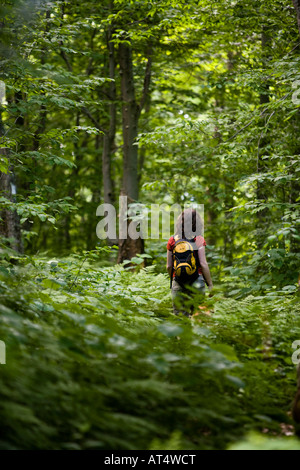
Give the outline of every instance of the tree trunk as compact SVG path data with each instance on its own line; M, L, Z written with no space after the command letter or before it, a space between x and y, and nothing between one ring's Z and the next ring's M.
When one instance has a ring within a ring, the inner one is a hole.
M218 198L215 194L216 188L210 186L206 188L206 194L208 199L208 203L205 207L205 217L207 221L207 228L210 234L211 235L205 235L206 242L210 245L214 247L217 242L217 236L216 225L218 217L215 207L219 202Z
M137 201L138 197L138 148L135 144L138 133L139 108L135 96L135 92L133 72L132 51L131 46L126 43L121 43L119 46L119 56L121 80L122 112L123 142L123 188L126 195L134 201Z
M234 199L235 179L231 176L227 176L226 171L223 177L225 189L225 223L224 246L224 255L225 265L232 266L233 262L234 247L235 239L235 232L234 225L232 222L232 213L227 210L231 209L234 205ZM229 51L227 55L227 69L230 73L234 73L234 60L235 56L233 52Z
M3 209L0 213L0 233L3 237L11 239L10 244L12 248L18 252L23 253L23 246L21 236L20 220L18 214L14 211ZM8 200L13 201L16 190L15 178L11 167L7 174L0 171L0 189L1 195L8 199ZM4 135L5 129L2 121L1 108L0 110L0 137ZM5 148L0 148L0 154L8 158L8 150Z
M135 91L133 69L132 50L131 45L127 42L120 43L119 48L119 60L121 80L122 114L123 142L123 187L121 193L128 197L128 203L137 202L138 198L139 175L138 174L138 147L136 144L136 140L138 133L138 125L141 112L149 98L149 92L151 77L152 55L152 45L150 40L147 48L146 55L148 60L145 70L143 89L141 99L139 104L137 103ZM140 238L134 240L129 238L125 239L120 239L119 244L118 262L122 262L125 259L130 259L137 254L143 252L144 248L144 240ZM119 214L122 218L122 209Z
M104 134L103 141L102 166L104 198L104 203L113 204L115 199L114 196L112 175L111 174L111 159L115 144L116 122L116 96L115 73L115 56L114 45L112 41L112 27L110 26L107 33L107 42L109 61L109 77L111 80L109 87L109 97L110 101L109 108L109 127L108 132Z
M131 46L126 43L119 44L119 57L121 80L122 112L123 146L123 183L122 194L128 196L128 203L136 202L138 198L138 148L135 144L138 133L139 108L136 101L133 72L132 51ZM137 254L143 252L143 240L139 239L133 240L128 237L125 239L120 239L119 244L118 263L122 262L126 259L130 259ZM124 212L120 210L121 217ZM128 224L131 222L128 219Z
M296 180L291 182L290 199L289 203L295 204L295 208L298 201L297 202L299 195L300 189L300 185L299 180ZM298 28L300 35L300 0L293 0L294 7L296 11ZM299 246L299 242L292 238L291 243L291 251L294 252L298 252L298 254L300 249ZM299 373L299 388L300 386L300 372ZM300 153L299 149L296 150L297 154L299 154ZM299 115L297 113L297 121ZM300 371L300 367L299 366L299 371ZM300 289L300 285L299 283L299 287Z
M0 214L1 218L0 225L0 234L6 238L10 239L10 246L19 253L23 253L23 247L22 243L21 236L20 222L18 214L14 211L3 209ZM9 171L7 174L0 172L0 189L2 196L12 201L14 200L14 195L16 187L14 179L14 175ZM0 148L0 155L8 156L7 149L3 148Z
M257 228L257 248L261 249L265 240L265 225L267 222L267 209L264 209L257 212L256 226ZM257 159L257 173L259 174L264 173L267 168L266 163L262 158L264 150L268 143L268 139L265 135L265 130L263 129L258 142ZM262 59L263 66L265 66L268 58L271 39L268 33L263 29L261 37ZM267 201L267 193L264 182L257 181L257 185L256 194L257 200L263 203ZM269 83L265 82L262 87L263 89L260 95L260 105L268 104L270 100L269 89ZM262 117L261 123L263 127L265 124Z
M294 7L296 12L297 17L297 21L299 33L300 35L300 0L293 0Z
M142 178L142 174L145 161L146 157L146 147L144 146L139 149L138 169L138 182L140 185ZM145 102L145 109L143 119L145 121L147 121L150 113L151 105L151 98L148 94L148 96ZM146 133L148 130L147 128Z
M231 209L234 205L234 190L235 186L233 178L228 178L224 177L225 191L225 207L226 209L225 214L225 218L226 228L224 236L224 258L226 266L232 266L233 262L235 235L234 225L232 222L232 213L227 210Z
M129 260L136 255L144 252L144 241L141 237L135 240L129 237L125 238L120 237L119 242L119 247L117 263L121 263L126 260ZM121 207L125 199L121 198L121 206L119 211L120 213L120 217L126 216L127 207ZM135 201L128 197L126 193L122 189L121 196L127 196L127 205ZM128 228L131 222L133 221L128 218L126 222L126 231L128 234Z

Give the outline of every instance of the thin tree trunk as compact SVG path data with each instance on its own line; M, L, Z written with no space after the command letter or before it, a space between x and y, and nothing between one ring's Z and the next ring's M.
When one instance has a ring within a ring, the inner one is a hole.
M225 187L225 216L226 228L224 236L224 253L225 265L231 266L233 263L233 258L235 238L235 232L234 225L232 222L232 213L228 211L234 206L234 198L233 200L235 185L235 179L232 177L234 176L228 177L226 173L222 175ZM233 73L234 67L234 53L230 50L227 55L227 70L231 73Z
M297 21L299 33L300 35L300 0L293 0L294 7L296 12L297 17Z
M135 90L133 72L132 51L131 46L126 43L121 43L119 46L119 56L121 80L122 112L123 142L123 189L126 195L134 201L137 201L138 197L138 148L135 144L138 133L138 128L139 110L135 95Z
M107 35L107 43L109 59L109 77L112 81L110 82L109 93L110 104L109 105L109 127L108 132L104 134L103 141L102 166L104 199L104 202L110 204L114 204L114 199L113 182L111 172L111 158L115 144L116 122L116 96L115 73L115 56L114 45L112 41L112 28L110 25Z
M291 182L290 195L290 203L295 204L295 208L296 207L298 196L299 198L300 189L300 185L299 180L296 180ZM300 36L300 0L293 0L293 2L297 17L297 21L299 33ZM291 243L291 251L295 252L299 252L300 248L299 246L299 242L292 238ZM299 388L300 386L300 366L299 368ZM299 154L300 152L298 148L297 150L297 154ZM299 290L300 288L300 283L299 285ZM297 116L298 118L298 113Z
M133 72L132 51L131 46L126 43L119 44L119 57L121 81L122 111L123 147L123 185L121 194L128 197L128 203L136 202L138 198L138 148L135 144L138 133L138 126L139 112L138 105L136 101ZM143 252L143 239L131 240L129 236L125 239L119 239L119 249L117 262L120 263L127 259L130 259L138 254ZM125 216L124 211L120 207L120 217ZM127 227L131 221L127 220Z
M218 215L214 208L214 206L218 204L219 200L217 196L215 195L215 191L210 187L206 187L206 192L208 199L208 207L205 207L205 215L207 222L207 227L210 231L210 235L206 237L206 242L210 245L215 246L217 242L216 224L218 217Z
M261 249L264 243L265 235L265 227L267 216L267 209L264 209L257 212L257 218L256 222L257 230L257 245L258 249ZM266 162L262 158L264 153L264 149L267 145L268 139L265 135L265 130L263 129L258 142L257 159L257 175L262 174L266 169ZM264 27L261 36L262 58L263 66L266 66L267 59L269 54L269 47L271 39ZM263 203L267 201L267 193L264 182L257 181L257 185L256 194L257 200ZM268 104L270 100L269 89L269 83L265 82L262 87L263 89L260 95L260 105ZM264 127L265 123L262 119L261 123Z
M1 219L0 224L0 234L6 238L11 240L10 245L15 251L22 253L23 251L23 246L21 236L20 222L18 214L14 211L5 209L0 212ZM7 174L0 171L0 187L1 195L13 202L14 200L14 195L15 191L12 190L17 188L16 187L13 174L11 169ZM4 148L0 148L0 155L8 157L8 151Z
M139 149L138 169L138 181L139 185L142 179L142 174L146 157L146 147L144 146ZM149 95L148 96L146 100L145 105L144 120L148 121L147 120L150 112L151 104L151 99Z
M73 202L76 192L76 187L78 184L78 177L80 169L80 166L82 158L82 153L77 139L74 144L75 167L73 167L71 173L69 182L70 180L68 191L68 198L69 196ZM71 245L72 243L70 231L71 227L71 216L69 212L65 218L64 228L65 242L65 247L68 254L71 249ZM80 127L80 112L77 112L76 119L76 127ZM83 148L85 145L83 142Z
M20 220L18 214L14 211L3 209L0 213L0 234L6 238L11 239L11 247L18 252L23 253L23 245L21 235ZM16 193L16 185L15 178L12 167L10 167L8 173L0 172L0 189L1 195L5 197L9 200L13 202L14 198L14 193ZM0 137L4 135L5 129L2 120L1 107L0 109ZM9 155L9 151L5 148L0 148L0 154L7 158Z

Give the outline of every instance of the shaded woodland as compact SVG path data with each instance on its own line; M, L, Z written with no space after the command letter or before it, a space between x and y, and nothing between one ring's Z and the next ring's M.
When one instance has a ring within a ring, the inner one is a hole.
M0 449L171 449L300 449L299 430L290 413L297 388L296 365L291 356L300 348L300 312L299 297L300 275L300 2L296 0L187 0L121 0L83 1L2 0L0 8L0 339L6 346L6 364L0 364ZM173 316L166 262L166 240L161 233L154 239L130 239L98 238L96 231L99 204L112 204L120 215L119 196L127 196L130 205L204 205L206 253L214 284L213 297L207 296L193 319Z

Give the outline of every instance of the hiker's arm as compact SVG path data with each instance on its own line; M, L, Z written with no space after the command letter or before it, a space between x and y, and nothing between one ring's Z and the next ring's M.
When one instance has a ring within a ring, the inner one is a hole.
M171 277L172 271L173 262L172 253L171 251L167 250L167 270L169 274L170 278Z
M213 287L210 271L206 258L205 252L205 248L203 245L198 251L199 260L202 272L209 289L210 291Z

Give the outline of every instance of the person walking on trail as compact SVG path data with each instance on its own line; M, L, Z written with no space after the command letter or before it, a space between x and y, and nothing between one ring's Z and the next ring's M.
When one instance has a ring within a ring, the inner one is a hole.
M167 269L170 276L170 285L172 293L173 310L176 315L182 314L190 318L194 310L193 299L194 296L204 296L206 283L210 292L213 287L211 276L205 253L206 242L201 235L203 227L202 219L195 209L185 209L179 216L176 223L175 235L168 240L167 247Z

